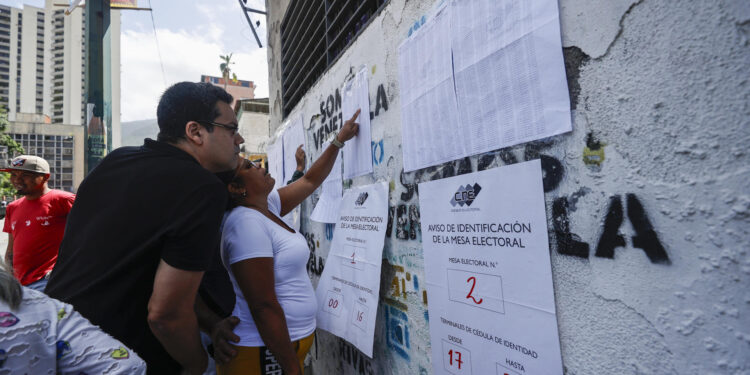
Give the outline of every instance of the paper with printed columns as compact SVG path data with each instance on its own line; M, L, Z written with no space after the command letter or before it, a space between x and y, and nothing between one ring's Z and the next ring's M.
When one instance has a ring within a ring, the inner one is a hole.
M286 182L291 179L297 167L296 158L296 150L301 145L305 151L306 149L306 144L304 130L304 122L303 115L301 114L295 116L291 116L292 118L288 124L282 136L283 144L283 180L282 185L286 185Z
M310 218L315 221L326 223L336 223L338 220L341 201L343 193L341 164L342 156L342 150L339 150L333 166L329 174L323 182L321 186L321 193ZM326 151L331 142L325 142L321 148Z
M505 375L534 374L563 374L552 280L540 160L531 161L419 184L419 197L428 306L434 374L490 374Z
M372 359L375 324L379 297L381 263L385 234L388 218L388 184L383 182L350 189L345 192L342 200L339 217L325 266L316 290L318 304L317 327L323 329L348 341Z
M343 178L348 179L373 172L372 157L372 142L370 122L369 101L368 68L365 66L356 74L354 78L346 82L342 88L342 117L344 121L350 119L358 109L361 111L356 121L359 125L358 130L358 134L353 138L346 142L343 152L344 163Z

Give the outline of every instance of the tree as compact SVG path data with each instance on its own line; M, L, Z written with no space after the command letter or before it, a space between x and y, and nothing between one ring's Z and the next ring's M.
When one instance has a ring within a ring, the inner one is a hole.
M24 150L21 146L8 135L5 133L9 124L7 117L7 112L4 106L0 106L0 146L4 146L7 150L7 157L11 157L12 155L23 154ZM11 184L9 180L9 175L6 173L0 173L0 195L11 196L15 195L16 191Z
M231 71L230 65L235 64L231 60L233 53L228 54L230 55L220 55L220 59L223 61L220 65L220 69L224 80L224 89L226 90ZM236 75L233 75L233 80L237 81Z

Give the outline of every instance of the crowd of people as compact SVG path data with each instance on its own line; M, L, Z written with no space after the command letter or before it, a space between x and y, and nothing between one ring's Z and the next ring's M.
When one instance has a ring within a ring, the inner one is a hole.
M308 253L305 237L281 219L318 188L330 172L341 147L358 133L358 112L346 122L317 160L304 172L305 153L297 149L298 170L286 186L274 190L275 181L261 165L239 157L242 139L231 103L234 98L221 88L205 83L181 82L164 91L157 108L159 132L156 140L146 139L141 147L125 147L114 150L83 180L76 195L48 188L49 166L43 158L25 155L13 159L7 169L12 185L23 197L9 204L4 229L9 241L0 277L0 372L23 373L90 373L129 374L300 374L315 333L316 299L305 269Z

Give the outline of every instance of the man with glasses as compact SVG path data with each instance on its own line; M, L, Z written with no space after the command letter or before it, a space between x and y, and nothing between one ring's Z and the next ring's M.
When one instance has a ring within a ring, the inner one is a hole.
M8 233L8 244L5 256L5 263L12 268L14 276L25 286L42 292L48 281L47 277L54 267L65 228L66 219L76 196L68 192L50 189L48 185L50 170L48 162L41 157L28 155L22 155L13 159L8 167L1 171L10 173L10 183L24 197L9 204L6 209L6 216L3 231Z
M51 296L73 305L82 315L131 348L145 360L150 374L201 374L207 369L208 358L200 343L197 320L194 308L198 286L218 244L220 225L227 201L226 185L214 174L236 168L240 146L245 141L237 132L237 119L230 105L233 97L222 89L207 83L180 82L165 90L157 108L159 134L157 140L146 139L141 147L123 147L112 152L86 177L79 188L76 203L70 214L57 265L53 271L46 292Z

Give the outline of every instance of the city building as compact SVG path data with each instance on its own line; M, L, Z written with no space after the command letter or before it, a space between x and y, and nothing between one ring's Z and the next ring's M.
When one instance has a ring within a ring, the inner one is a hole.
M231 107L234 107L237 101L241 99L251 99L255 98L254 91L256 87L252 81L236 80L229 79L226 83L226 88L224 79L225 78L205 75L201 75L200 81L210 83L216 86L224 88L233 96L234 100Z
M77 8L69 16L64 15L67 3L53 0L46 0L44 9L26 4L22 9L0 5L0 102L7 110L9 122L15 121L19 113L48 115L52 124L82 125L86 123L85 86L86 43L85 34L85 8ZM111 70L112 116L111 124L113 148L120 145L120 10L112 10L110 24L111 42L109 46L110 56L104 60L109 61Z
M5 133L24 148L25 154L40 156L47 160L50 166L51 176L48 183L50 188L74 192L76 191L85 174L84 167L84 127L79 125L60 124L50 123L50 117L43 115L17 112L15 121L11 122ZM6 156L10 159L18 155L10 153Z
M241 146L245 157L254 160L262 160L265 166L266 154L266 147L270 134L269 129L268 98L261 98L257 99L241 99L235 101L234 109L238 120L239 132L245 140L244 144Z

